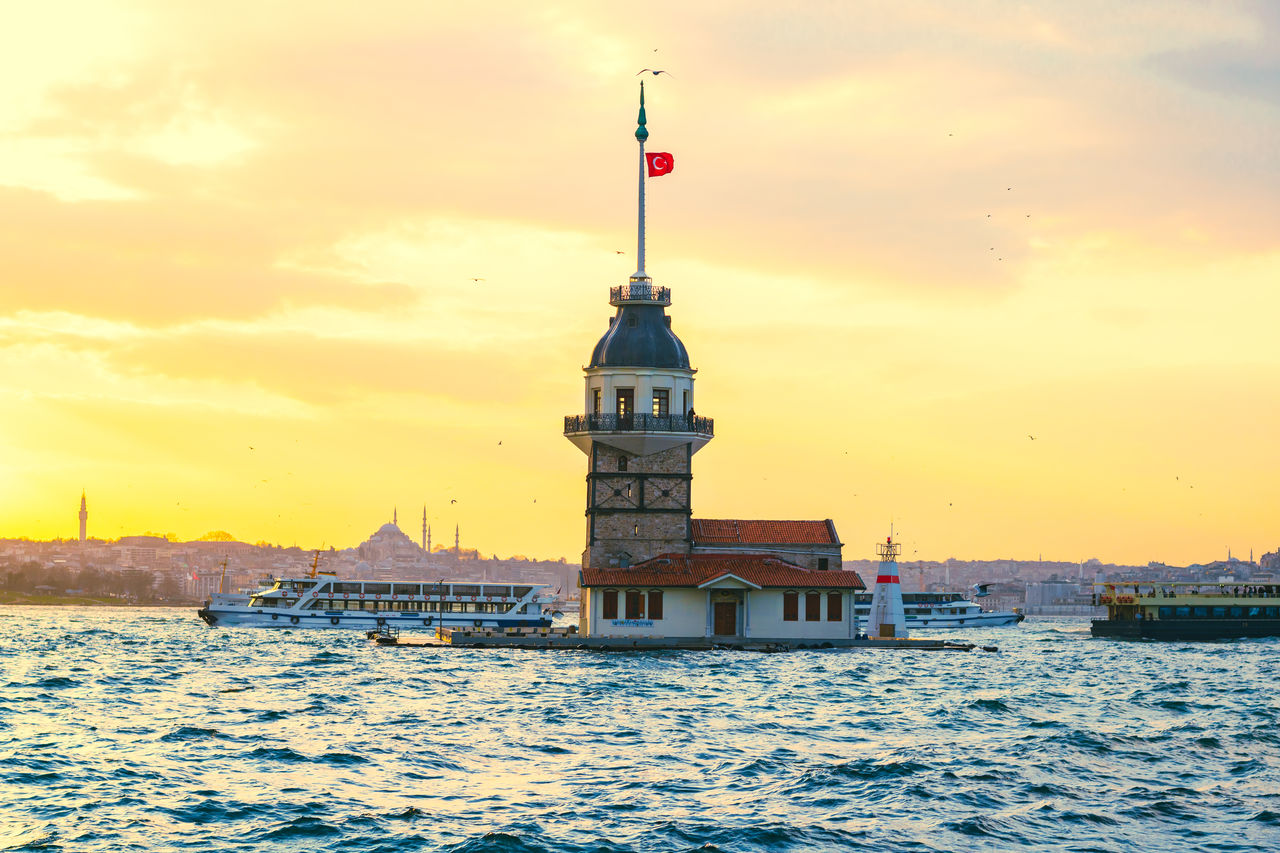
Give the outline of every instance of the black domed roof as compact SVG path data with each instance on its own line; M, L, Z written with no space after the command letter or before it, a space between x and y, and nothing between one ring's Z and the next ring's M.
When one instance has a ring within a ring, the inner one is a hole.
M689 359L685 347L669 327L664 308L660 305L622 305L608 330L594 348L589 367L690 368Z

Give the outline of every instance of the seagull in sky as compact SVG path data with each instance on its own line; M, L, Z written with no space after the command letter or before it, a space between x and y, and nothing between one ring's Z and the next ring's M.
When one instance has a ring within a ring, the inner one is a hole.
M456 504L457 503L456 499L451 499L450 503L452 504Z
M663 70L654 70L646 68L636 73L638 74L634 76L639 76L644 73L648 72L656 76L660 74L668 74L668 76L672 76L667 71Z
M615 250L615 254L621 255L625 254L625 252L621 250Z
M474 282L478 282L486 280L484 278L474 277L470 279Z
M1037 439L1036 438L1034 435L1028 434L1028 438L1033 441Z

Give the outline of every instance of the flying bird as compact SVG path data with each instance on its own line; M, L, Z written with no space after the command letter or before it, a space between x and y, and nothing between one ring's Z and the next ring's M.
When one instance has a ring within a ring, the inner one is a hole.
M625 252L621 250L615 250L615 254L621 255L625 254Z
M474 282L478 282L486 280L483 278L474 277L470 279Z
M1028 438L1033 441L1037 439L1036 438L1034 435L1028 434Z
M667 71L663 70L654 70L646 68L636 73L638 74L634 76L639 76L644 73L648 72L656 76L660 74L668 74L668 76L672 76Z
M457 503L456 499L452 499L450 502L451 504L455 504Z

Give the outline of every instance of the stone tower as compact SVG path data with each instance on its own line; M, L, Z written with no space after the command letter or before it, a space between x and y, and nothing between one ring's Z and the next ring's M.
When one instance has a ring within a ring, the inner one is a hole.
M85 492L82 489L82 495L79 512L79 542L84 543L87 538L87 519L88 515Z
M586 511L587 533L582 565L591 568L625 567L663 553L688 553L691 545L691 457L713 437L713 422L694 413L694 373L685 347L673 331L666 309L671 303L670 288L655 286L645 270L644 226L646 165L644 145L648 136L642 83L638 125L635 135L640 147L638 265L627 284L610 288L610 305L617 308L604 335L595 346L585 373L584 414L565 417L564 435L588 456ZM652 155L666 158L657 175L670 171L670 155Z

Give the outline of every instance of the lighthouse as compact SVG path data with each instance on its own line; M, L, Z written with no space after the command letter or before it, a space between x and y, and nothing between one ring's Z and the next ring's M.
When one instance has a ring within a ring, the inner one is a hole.
M900 552L900 545L889 536L884 543L877 546L880 561L868 620L867 635L872 638L904 638L908 636L896 557Z
M666 310L671 304L671 289L655 285L645 267L645 194L647 177L671 171L670 154L645 154L647 123L642 82L637 126L634 135L639 147L637 268L625 284L609 288L609 304L616 309L584 368L585 378L583 413L564 418L564 435L587 456L586 543L582 563L584 567L614 568L630 566L663 553L689 553L691 545L691 457L713 438L713 420L695 414L694 373L686 348L672 329Z

